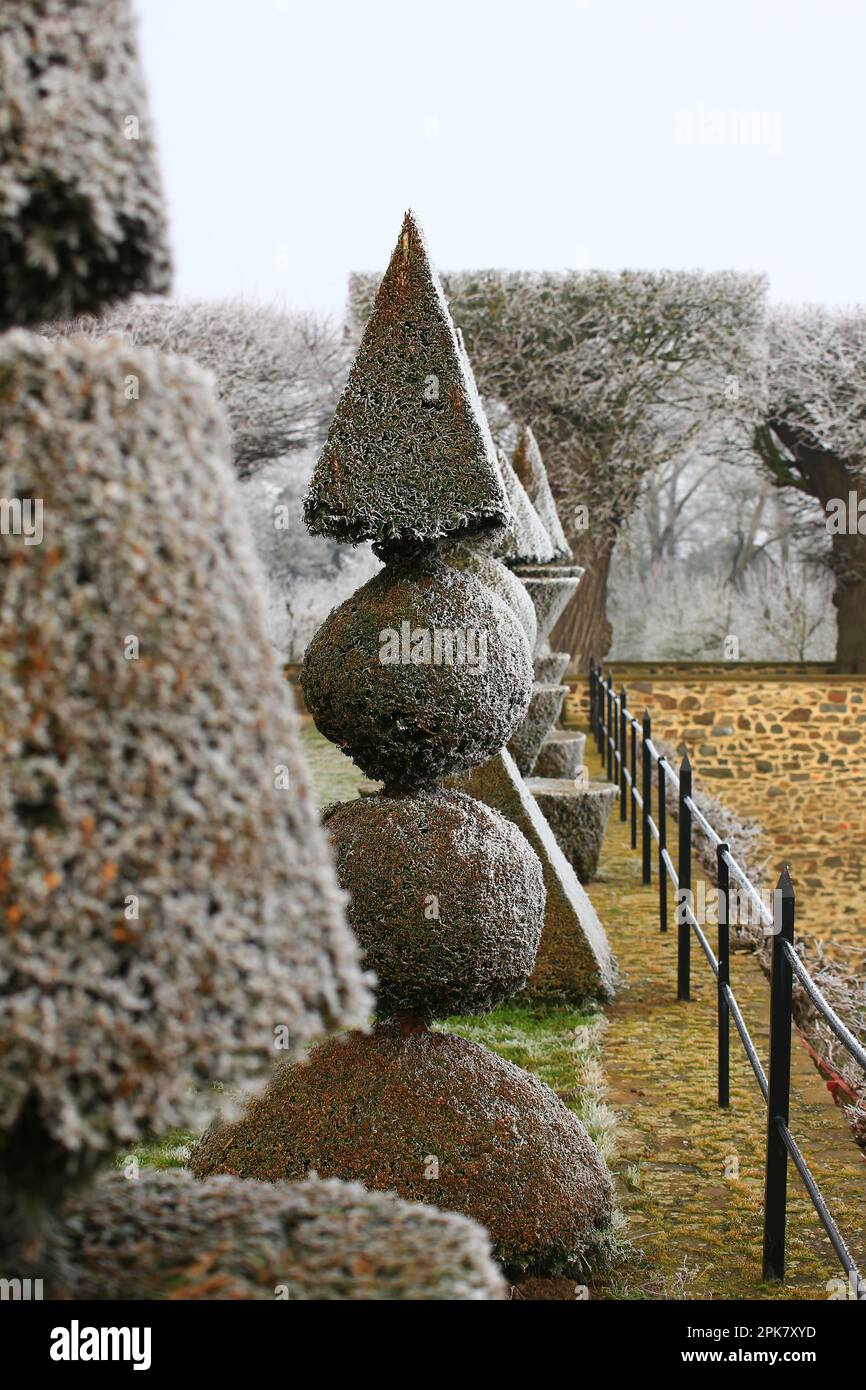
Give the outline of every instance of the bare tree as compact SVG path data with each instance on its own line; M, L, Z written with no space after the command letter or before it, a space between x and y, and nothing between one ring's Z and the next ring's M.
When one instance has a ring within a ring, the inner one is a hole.
M324 316L292 313L241 299L173 301L141 300L118 306L99 317L89 317L53 327L53 332L121 335L133 342L191 357L214 374L220 398L232 429L234 462L239 478L247 478L268 462L284 454L322 443L350 363L341 330Z
M829 533L829 563L835 582L833 598L838 617L837 667L842 671L866 672L866 309L831 310L814 305L794 309L776 309L769 318L768 404L764 420L755 430L755 447L774 484L821 504L823 528L815 537L816 548L825 548Z

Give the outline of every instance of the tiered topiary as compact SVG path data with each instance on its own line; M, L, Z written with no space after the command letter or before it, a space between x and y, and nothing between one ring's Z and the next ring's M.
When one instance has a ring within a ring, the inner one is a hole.
M0 1267L5 1278L42 1277L49 1297L237 1296L418 1297L484 1297L504 1292L482 1232L461 1217L408 1211L404 1203L337 1184L290 1189L232 1183L200 1186L185 1178L123 1177L79 1193L71 1211L62 1204L122 1147L214 1112L211 1080L243 1089L266 1069L278 1038L292 1056L321 1032L362 1024L372 1003L300 756L291 699L266 638L257 567L229 462L226 426L206 376L190 363L114 340L46 339L16 329L0 339L0 490L14 523L0 534L0 1037ZM136 155L121 170L114 121L140 104L133 50L128 6L120 0L19 4L13 0L0 17L0 61L15 98L0 136L5 155L0 191L23 212L17 238L3 221L2 314L30 321L160 283L164 260L149 164L138 188ZM54 141L27 101L39 99L57 132ZM210 1295L200 1277L204 1257L215 1269Z
M532 678L530 650L514 612L466 567L456 571L445 562L453 539L500 529L511 518L489 435L466 361L416 221L408 213L310 489L306 515L311 529L355 541L368 538L386 561L385 570L332 615L309 646L302 682L308 706L320 729L386 786L381 794L334 807L326 816L342 884L350 893L349 917L380 977L377 1029L318 1046L303 1066L285 1065L237 1124L212 1127L192 1156L193 1171L277 1179L303 1176L308 1169L439 1202L485 1223L500 1259L513 1268L567 1267L589 1251L611 1220L611 1188L603 1163L579 1122L548 1087L477 1045L426 1027L456 1010L484 1010L521 989L532 968L543 920L545 893L539 859L515 824L466 794L435 785L444 777L486 762L525 716ZM461 631L484 659L451 663L436 658L440 637Z

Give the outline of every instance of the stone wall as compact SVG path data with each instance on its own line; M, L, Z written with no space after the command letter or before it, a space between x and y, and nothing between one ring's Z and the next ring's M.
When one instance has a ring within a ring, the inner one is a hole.
M765 829L765 848L774 874L783 861L789 861L798 896L797 925L801 932L866 946L866 676L839 676L827 665L735 663L611 663L616 689L625 684L628 705L639 717L648 707L655 736L688 750L697 784L717 794L737 814L757 819ZM588 716L588 682L581 679L566 702L565 720L585 726Z

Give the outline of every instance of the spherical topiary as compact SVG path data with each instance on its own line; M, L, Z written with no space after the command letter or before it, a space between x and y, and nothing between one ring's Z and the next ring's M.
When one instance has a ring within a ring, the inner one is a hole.
M427 1020L452 1014L484 1012L524 988L534 964L544 917L545 890L539 858L519 830L496 811L460 792L439 788L429 792L392 797L382 795L341 803L326 813L325 822L336 852L338 879L350 896L349 918L378 980L377 1011L381 1017L412 1015Z
M213 1126L193 1152L190 1165L198 1177L220 1172L271 1180L303 1176L310 1167L324 1177L337 1176L472 1216L489 1230L496 1255L507 1267L543 1270L568 1266L590 1251L611 1221L611 1182L602 1159L577 1119L541 1081L474 1043L445 1033L422 1031L402 1036L397 1029L382 1029L370 1036L354 1034L316 1046L305 1065L281 1067L265 1094L251 1101L242 1119L233 1126Z
M61 1228L48 1242L39 1267L49 1269L49 1297L108 1300L465 1300L501 1299L507 1295L504 1280L492 1258L487 1234L465 1217L337 1181L261 1184L220 1176L200 1184L186 1171L149 1173L132 1183L117 1173L70 1205Z
M394 560L330 614L307 648L301 679L306 704L321 733L348 753L367 776L395 785L419 785L483 762L503 745L526 714L532 685L532 660L523 631L510 608L470 573L453 570L432 554Z
M170 288L170 268L161 188L129 0L5 0L0 11L0 90L4 94L0 122L0 329L92 311L136 291L161 294Z
M63 1148L82 1159L207 1113L211 1079L239 1087L269 1067L277 1026L295 1046L336 1026L361 1026L371 1002L309 788L288 690L267 642L257 568L227 453L225 427L206 376L190 362L112 341L53 340L14 330L0 341L0 497L21 501L20 518L34 534L0 534L0 705L3 721L0 840L0 1169L41 1193L47 1165L62 1166Z
M468 570L509 605L515 613L526 636L530 651L534 651L537 635L537 621L534 606L524 585L516 575L492 555L465 543L451 543L440 544L438 551L445 563L454 568Z

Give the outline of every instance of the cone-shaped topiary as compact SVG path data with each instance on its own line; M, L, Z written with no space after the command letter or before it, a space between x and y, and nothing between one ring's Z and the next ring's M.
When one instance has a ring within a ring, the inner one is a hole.
M0 16L0 329L96 310L136 291L161 293L171 286L162 197L129 0L4 0Z
M510 514L490 434L466 355L459 341L420 227L409 211L381 286L306 498L305 517L310 531L352 542L371 539L378 553L451 535L472 534L506 525Z
M489 1230L498 1259L513 1269L554 1270L574 1263L590 1252L611 1219L611 1183L600 1158L579 1121L538 1079L472 1042L444 1033L424 1031L403 1035L396 1029L379 1029L371 1036L356 1034L315 1047L306 1065L281 1067L264 1095L253 1100L239 1124L212 1127L192 1154L191 1167L199 1176L221 1173L264 1179L303 1177L311 1164L323 1178L335 1174L470 1215Z
M305 656L301 682L307 706L323 736L341 746L367 775L393 785L422 785L452 772L484 761L508 739L525 717L531 688L532 666L528 645L513 610L469 572L451 569L431 550L415 557L394 560L333 612L312 639Z
M7 1184L21 1183L40 1197L68 1150L78 1163L153 1131L196 1121L210 1092L193 1088L214 1078L240 1087L273 1059L274 1028L283 1024L296 1048L328 1028L363 1024L370 1001L310 795L289 695L265 636L256 565L227 455L225 427L207 379L194 364L113 341L44 340L17 330L0 340L0 495L41 508L41 545L13 533L0 536L0 701L4 724L0 771L0 1163Z
M537 621L534 606L523 583L507 566L481 548L464 542L443 542L437 548L437 552L442 560L452 568L468 570L509 605L515 613L525 634L531 653L535 648L537 637Z
M498 533L488 542L491 552L506 564L549 563L555 558L554 546L537 512L504 452L499 450L498 460L506 492L512 511L512 518L507 528L502 532Z
M417 795L379 796L338 804L326 813L325 822L335 848L338 878L350 897L349 920L367 954L366 961L378 978L377 1011L379 1018L410 1016L427 1022L459 1013L481 1013L521 991L532 972L544 918L545 892L539 858L513 824L487 806L460 792L440 788Z
M491 1255L487 1234L465 1217L337 1181L263 1184L219 1176L200 1185L185 1171L155 1173L133 1182L115 1174L72 1203L63 1224L40 1257L39 1268L49 1267L49 1296L80 1299L293 1300L469 1300L505 1298L507 1288Z
M511 461L514 469L549 536L554 552L553 558L559 561L571 561L573 553L562 527L557 508L551 491L547 473L534 433L529 426L524 426L520 431Z

